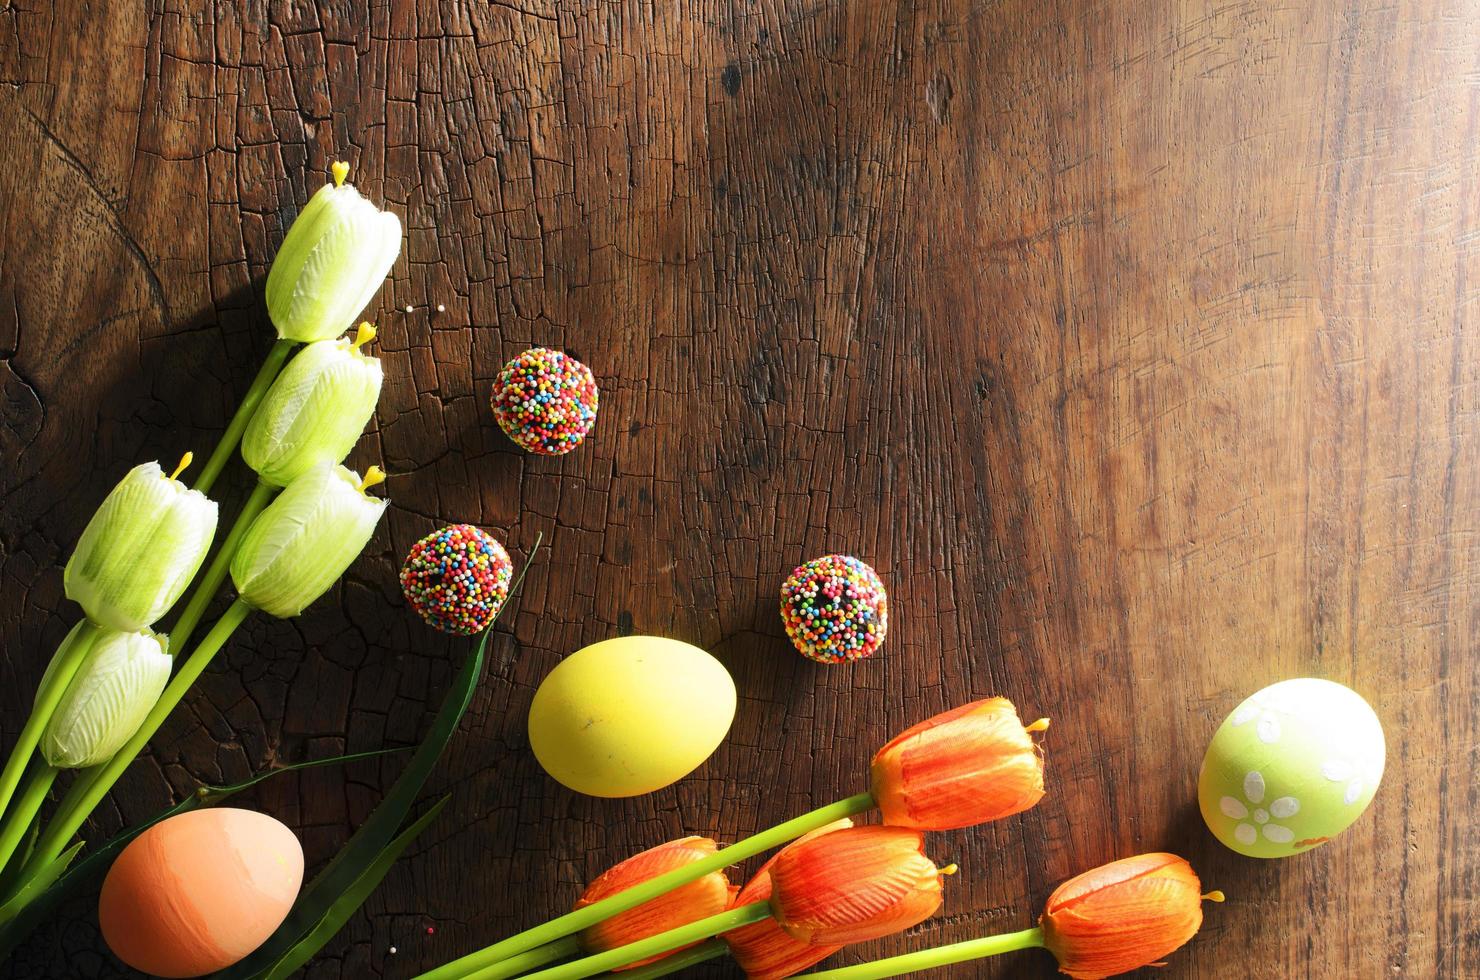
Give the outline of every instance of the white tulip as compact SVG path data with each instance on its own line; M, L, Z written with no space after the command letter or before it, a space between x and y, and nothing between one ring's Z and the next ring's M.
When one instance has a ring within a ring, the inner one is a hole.
M80 643L90 646L49 721L38 745L47 763L58 768L86 768L106 761L134 735L156 702L171 676L172 659L167 652L168 637L147 631L118 631L83 622L73 629L55 655L39 688L44 691L53 669L69 652L68 645Z
M140 630L156 622L179 598L203 562L217 526L218 504L175 479L192 458L188 452L174 474L166 475L157 462L144 463L131 470L107 496L84 531L63 573L66 595L81 605L89 618L99 625L127 632Z
M280 618L294 617L331 587L366 546L389 501L368 496L365 491L385 478L379 467L371 467L364 479L345 467L326 463L313 468L290 483L280 496L260 514L246 532L231 563L231 574L240 598L253 607Z
M334 338L343 333L379 290L401 250L402 226L395 214L380 210L344 182L349 165L337 162L333 167L334 182L317 191L291 225L270 269L266 290L267 309L280 337L306 343Z
M296 355L275 381L246 428L241 445L242 456L265 482L284 487L316 465L339 463L348 455L374 413L384 376L379 360L363 353L360 348L376 336L373 326L363 322L353 342L346 338L313 342Z

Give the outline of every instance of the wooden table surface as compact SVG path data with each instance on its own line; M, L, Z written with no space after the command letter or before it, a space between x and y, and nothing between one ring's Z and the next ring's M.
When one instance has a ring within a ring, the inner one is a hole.
M1047 743L1049 796L1026 816L933 839L932 854L962 864L942 914L907 934L838 956L840 963L1030 925L1057 881L1139 850L1175 849L1230 898L1158 977L1451 978L1480 974L1480 842L1476 833L1480 614L1480 2L789 2L448 2L190 3L0 1L0 730L13 741L49 652L79 614L63 597L60 568L98 499L135 462L209 450L272 340L261 284L285 227L339 156L363 190L404 217L406 247L374 309L387 381L377 420L351 461L386 465L395 507L345 583L299 621L253 620L136 764L89 828L94 840L191 790L285 761L418 740L468 643L432 634L403 605L394 575L409 545L442 522L478 522L524 555L540 531L551 544L497 641L493 666L427 793L453 792L452 804L305 976L401 978L566 908L584 882L632 851L690 832L727 840L862 788L869 755L891 733L939 709L997 692L1055 721ZM534 687L562 655L630 631L674 636L708 648L731 669L742 697L731 735L706 766L674 787L626 802L580 798L545 779L528 750L524 715ZM1386 779L1370 812L1330 846L1275 864L1239 858L1211 839L1194 806L1200 756L1222 716L1259 686L1302 674L1349 683L1374 703L1390 738ZM775 608L779 581L799 561L837 549L876 565L892 594L891 634L881 656L849 667L817 667L791 652ZM595 436L565 459L521 455L492 424L487 390L502 361L532 343L566 348L592 364L603 390ZM399 761L287 779L247 798L299 830L312 862L328 856L396 774ZM3 967L11 977L125 976L99 943L91 903L77 902ZM1052 976L1051 957L1027 952L934 977ZM220 484L230 514L249 484L240 464Z

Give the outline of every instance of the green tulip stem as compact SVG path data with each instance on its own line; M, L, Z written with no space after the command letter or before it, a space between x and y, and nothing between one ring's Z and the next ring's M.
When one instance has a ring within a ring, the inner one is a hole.
M263 364L210 457L193 483L193 488L206 495L234 453L251 418L297 345L296 341L279 338L268 352Z
M580 980L608 970L664 953L767 918L771 915L770 901L759 901L708 917L648 938L574 961L526 975L522 980ZM505 963L498 963L486 969L467 975L466 980L490 980L510 976L503 971Z
M1043 930L1036 927L1013 933L971 940L850 966L799 975L814 980L877 980L987 957L1007 952L1042 947L1046 944Z
M92 644L81 642L80 637L77 642L68 644L63 657L47 677L45 686L38 691L32 711L22 730L0 777L0 817L7 813L12 798L47 724L90 649ZM90 623L84 629L98 629Z
M22 872L22 884L60 855L76 832L131 762L138 756L172 711L253 608L238 598L232 603L199 645L181 665L135 734L108 761L84 773L64 799L43 833L34 853Z
M622 980L652 980L672 974L691 966L724 956L728 953L728 947L722 939L713 939L701 944L675 953L647 966L621 971Z
M41 760L31 771L13 810L7 817L0 832L0 869L6 866L30 827L33 819L40 808L58 773L57 769Z
M509 978L518 977L560 960L579 955L583 950L578 936L568 936L548 944L506 959L479 972L476 976L483 980L505 980Z
M785 822L720 850L713 855L663 874L597 902L566 914L423 974L416 980L456 980L518 954L572 934L716 871L782 845L835 821L871 810L877 805L870 794L863 793L820 808Z
M227 575L230 564L246 531L281 489L259 481L256 485L218 551L213 557L205 573L197 583L179 619L169 633L171 653L184 648Z

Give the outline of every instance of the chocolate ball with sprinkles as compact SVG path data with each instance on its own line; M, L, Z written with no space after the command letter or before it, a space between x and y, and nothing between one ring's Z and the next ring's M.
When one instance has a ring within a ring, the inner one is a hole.
M494 383L491 404L498 424L513 441L529 452L544 455L562 455L576 449L595 424L599 398L599 389L589 368L579 361L559 351L538 347L526 350L504 366Z
M816 662L833 664L866 658L874 654L884 642L888 623L888 603L885 589L874 568L852 556L832 554L809 561L795 569L781 588L781 613L787 634L799 652Z
M508 596L512 574L512 563L504 547L489 534L472 525L459 524L441 528L418 541L408 553L399 577L404 596L413 610L429 625L443 632L469 636L486 629L496 616Z

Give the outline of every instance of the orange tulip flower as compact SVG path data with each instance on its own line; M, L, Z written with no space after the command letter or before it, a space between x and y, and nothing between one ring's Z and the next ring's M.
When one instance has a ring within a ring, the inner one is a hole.
M872 793L888 825L925 830L954 830L1002 818L1032 808L1044 796L1042 756L1030 733L1048 728L1046 718L1024 727L1013 704L1005 698L997 697L974 702L936 716L906 730L878 751L872 762Z
M723 872L716 871L589 927L580 934L582 945L591 953L605 952L723 912L728 908L734 891ZM575 908L580 909L677 868L715 855L717 843L709 838L689 837L666 843L642 852L619 863L597 878L578 899ZM619 967L627 969L651 963L674 951Z
M1201 900L1223 901L1221 892L1202 893L1199 879L1186 860L1169 853L1150 853L1116 861L1070 879L1052 893L1040 921L1046 947L1058 958L1062 972L1078 980L1098 980L1154 963L1192 939L1202 923Z
M721 938L727 943L732 957L741 966L749 980L781 980L813 965L842 948L842 944L808 944L792 937L772 917L724 934ZM770 899L773 891L770 870L780 855L824 834L852 827L852 820L845 818L805 835L763 864L753 877L737 894L731 905L737 907Z
M923 833L899 827L869 826L835 831L789 847L778 854L769 871L772 885L771 906L774 919L791 937L809 944L838 945L878 938L911 927L932 915L942 902L942 876L956 872L954 866L939 870L923 853Z

